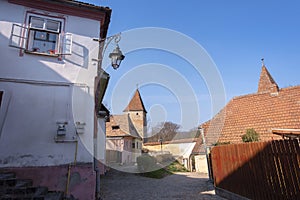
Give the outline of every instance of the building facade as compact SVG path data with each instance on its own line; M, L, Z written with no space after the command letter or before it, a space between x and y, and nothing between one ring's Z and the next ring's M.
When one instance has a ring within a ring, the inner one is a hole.
M139 90L136 90L131 100L128 105L124 110L124 113L121 115L112 115L110 118L110 122L107 122L106 127L107 138L106 142L107 156L107 162L111 164L115 163L122 164L126 164L135 163L137 157L141 155L143 144L143 140L145 136L147 124L146 115L147 112L144 106Z
M67 171L70 177L76 172L92 186L88 190L74 189L78 186L69 189L76 198L83 199L83 195L88 195L88 199L95 199L95 187L94 159L96 155L95 144L100 129L106 130L104 126L97 123L97 117L95 113L95 92L99 89L96 81L99 74L97 63L92 62L93 58L98 58L99 52L99 43L94 41L93 38L105 38L110 20L111 9L71 0L2 0L0 4L0 49L1 53L0 76L1 105L0 110L0 167L11 168L21 171L34 167L36 178L32 177L34 181L41 183L46 177L51 177L49 181L49 189L65 191L66 177L60 177ZM44 173L37 173L39 169ZM54 168L57 175L52 172Z

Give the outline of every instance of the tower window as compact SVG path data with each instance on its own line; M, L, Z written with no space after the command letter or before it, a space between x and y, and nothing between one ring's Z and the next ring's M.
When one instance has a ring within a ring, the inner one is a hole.
M136 113L136 115L139 115L139 113Z

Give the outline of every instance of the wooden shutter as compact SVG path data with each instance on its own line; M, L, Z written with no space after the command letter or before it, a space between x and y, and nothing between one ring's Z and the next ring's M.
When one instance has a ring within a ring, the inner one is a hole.
M61 36L60 45L60 52L57 54L62 55L71 55L72 53L72 34L68 33L66 33Z
M26 49L26 47L28 39L28 28L17 24L13 24L10 38L9 45L9 46L20 49Z

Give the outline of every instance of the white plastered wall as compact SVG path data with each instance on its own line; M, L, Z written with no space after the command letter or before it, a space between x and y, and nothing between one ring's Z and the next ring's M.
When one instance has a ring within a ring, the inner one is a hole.
M56 122L67 122L66 129L66 139L71 141L77 138L79 142L77 154L77 162L93 162L94 102L94 78L97 72L97 68L96 63L91 62L91 58L97 58L98 52L98 43L93 41L92 38L99 37L100 25L99 21L92 20L73 16L64 16L65 20L65 31L73 34L73 42L72 55L64 56L61 61L56 57L27 54L19 57L19 50L8 46L13 23L23 24L27 12L32 10L31 9L16 5L11 4L0 0L0 90L4 91L3 103L0 110L1 129L0 138L0 167L7 166L37 166L66 164L74 161L76 144L72 142L68 143L57 143L53 140L56 135L57 126ZM80 122L85 123L84 133L77 135L74 122ZM59 14L53 13L49 13L54 16Z

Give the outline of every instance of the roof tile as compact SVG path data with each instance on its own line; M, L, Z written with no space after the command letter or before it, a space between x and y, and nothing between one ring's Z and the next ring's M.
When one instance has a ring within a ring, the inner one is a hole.
M130 118L127 114L122 114L124 115L116 115L110 116L110 121L106 123L106 136L109 137L113 137L128 136L136 138L141 138L138 133L133 124ZM115 129L112 128L115 126L119 126L119 128Z
M246 133L247 129L253 128L256 132L260 134L260 140L265 141L274 139L278 139L282 138L271 133L273 129L300 129L300 85L281 89L274 96L270 91L266 92L259 92L263 90L259 89L258 93L241 96L233 98L221 111L210 120L202 125L208 146L218 142L242 143L241 136ZM200 152L202 141L200 137L192 153ZM266 74L269 83L277 85L270 75ZM267 73L266 72L263 66L262 73L263 74Z
M124 110L124 112L133 111L142 111L147 112L145 108L140 94L138 89L137 89L134 95L131 100L127 106Z

